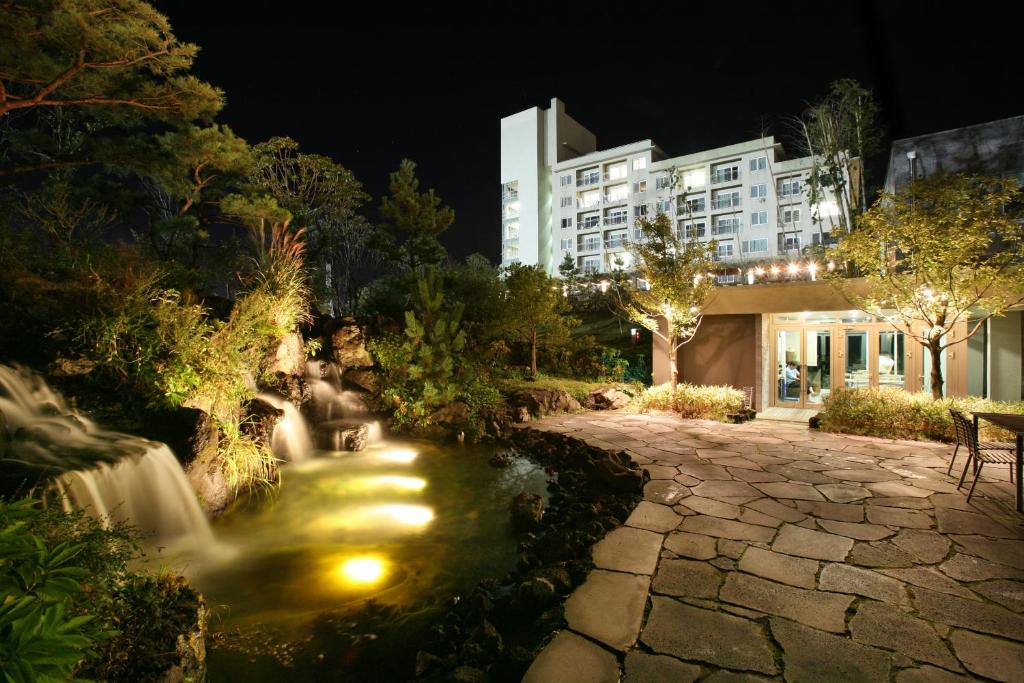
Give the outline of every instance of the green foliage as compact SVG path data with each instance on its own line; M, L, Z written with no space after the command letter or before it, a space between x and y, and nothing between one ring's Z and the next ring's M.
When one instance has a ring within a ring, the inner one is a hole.
M686 419L707 419L725 421L728 415L737 413L743 409L745 399L742 392L730 386L703 386L680 383L673 389L669 383L647 388L639 398L639 403L642 410L661 410L674 412Z
M590 381L541 373L535 379L513 378L498 379L495 383L501 394L510 395L520 391L527 391L533 389L559 390L567 392L577 400L581 402L594 390L612 388L622 391L632 397L638 396L642 392L642 387L635 383L603 381Z
M949 410L954 408L969 416L974 412L988 412L1024 414L1024 402L1000 402L978 397L947 397L936 400L926 393L914 393L888 388L866 389L835 389L824 399L823 410L819 415L819 426L821 430L887 438L952 441L956 438ZM980 439L992 441L1014 441L1014 435L984 421L979 422Z
M383 247L393 259L413 271L424 265L437 266L444 260L446 252L437 237L451 226L455 216L454 211L449 207L443 206L440 198L436 196L433 189L423 192L419 191L420 183L415 173L416 164L408 159L403 159L398 170L390 175L389 194L382 199L380 209L381 226L389 240Z
M969 338L990 316L999 315L1022 300L1020 292L1024 289L1024 270L1019 267L1024 251L1020 227L1020 189L1014 179L938 174L915 182L893 194L884 194L859 220L857 229L844 236L835 250L836 262L845 262L864 276L866 291L838 274L832 280L857 307L884 319L923 345L936 359L944 348ZM932 385L934 397L942 396L941 364L933 363ZM968 333L951 342L948 335L959 322L968 324Z
M515 263L505 269L505 312L501 324L501 330L509 341L526 344L530 350L530 373L535 376L538 372L537 351L550 351L569 344L572 329L579 325L579 321L569 315L570 307L563 293L561 281L547 275L543 267L539 265L527 266Z

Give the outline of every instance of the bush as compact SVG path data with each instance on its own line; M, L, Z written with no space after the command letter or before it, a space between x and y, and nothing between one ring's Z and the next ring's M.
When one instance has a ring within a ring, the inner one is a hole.
M744 408L744 395L740 390L727 386L701 386L679 383L674 393L668 383L648 388L640 396L639 402L641 410L664 410L674 412L687 419L708 419L725 421L730 414L735 414Z
M613 388L622 391L631 397L636 397L640 392L642 388L639 384L633 383L602 381L589 381L548 375L540 372L535 380L522 377L511 377L500 379L495 382L500 393L510 395L520 391L527 391L533 389L560 390L569 394L578 401L582 403L589 393L597 389Z
M1000 402L978 397L947 397L936 400L928 393L911 393L899 389L880 388L876 389L835 389L824 400L824 409L819 415L819 428L826 431L899 439L955 441L955 434L949 410L954 407L970 417L973 412L990 412L1024 414L1024 402ZM982 420L979 425L980 439L995 441L1014 441L1014 435Z

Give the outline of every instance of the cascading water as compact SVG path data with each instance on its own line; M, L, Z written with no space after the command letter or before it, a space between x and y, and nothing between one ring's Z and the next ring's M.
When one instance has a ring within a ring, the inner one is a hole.
M212 532L180 465L169 448L164 444L104 429L77 413L39 377L23 370L0 365L0 409L12 437L7 454L0 453L0 467L3 460L53 477L51 485L64 506L83 510L99 519L130 522L159 543L178 541L200 544L213 542Z
M260 392L256 398L284 412L283 418L275 425L271 439L271 448L275 456L282 460L290 462L301 462L310 456L313 450L313 444L307 424L299 411L292 403L276 393L268 392Z

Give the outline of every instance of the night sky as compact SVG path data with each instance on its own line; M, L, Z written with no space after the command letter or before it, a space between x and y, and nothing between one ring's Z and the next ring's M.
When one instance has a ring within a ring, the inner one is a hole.
M619 3L613 11L583 1L560 5L569 15L523 10L514 3L479 3L480 12L495 15L471 24L453 23L437 9L412 17L397 5L381 2L379 12L346 8L344 15L317 11L328 3L270 2L224 3L188 1L153 3L168 16L178 37L201 45L196 73L227 92L227 105L219 119L251 142L283 134L299 140L303 151L328 155L353 171L376 201L386 188L387 176L404 156L418 162L420 178L456 210L456 222L442 240L454 257L480 252L497 261L499 250L499 118L560 97L570 114L597 135L600 149L651 137L672 157L756 137L764 130L785 142L790 134L784 120L824 94L830 81L849 76L876 90L888 139L917 135L1024 113L1019 26L997 6L960 4L947 13L934 11L946 3L885 1L838 3ZM684 8L686 13L668 13L669 6ZM873 164L881 173L884 157Z

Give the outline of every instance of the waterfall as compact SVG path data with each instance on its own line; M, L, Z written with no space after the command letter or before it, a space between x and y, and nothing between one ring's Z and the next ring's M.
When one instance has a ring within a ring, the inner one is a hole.
M76 412L38 376L23 370L0 365L0 409L12 437L8 453L0 453L0 467L4 461L55 475L50 485L65 507L79 509L106 522L128 521L161 544L177 540L200 544L214 541L212 532L180 465L170 449L164 444L104 429Z
M342 370L336 363L323 361L308 361L306 367L306 382L311 390L313 415L318 427L318 432L332 438L320 439L329 443L336 441L337 434L363 424L367 425L367 443L379 442L383 433L379 421L373 419L361 393L344 389L342 379Z
M271 439L271 447L273 452L278 458L290 462L300 462L308 458L313 450L313 443L305 420L299 411L292 403L276 393L268 392L261 392L255 397L284 412L283 418L275 425Z

